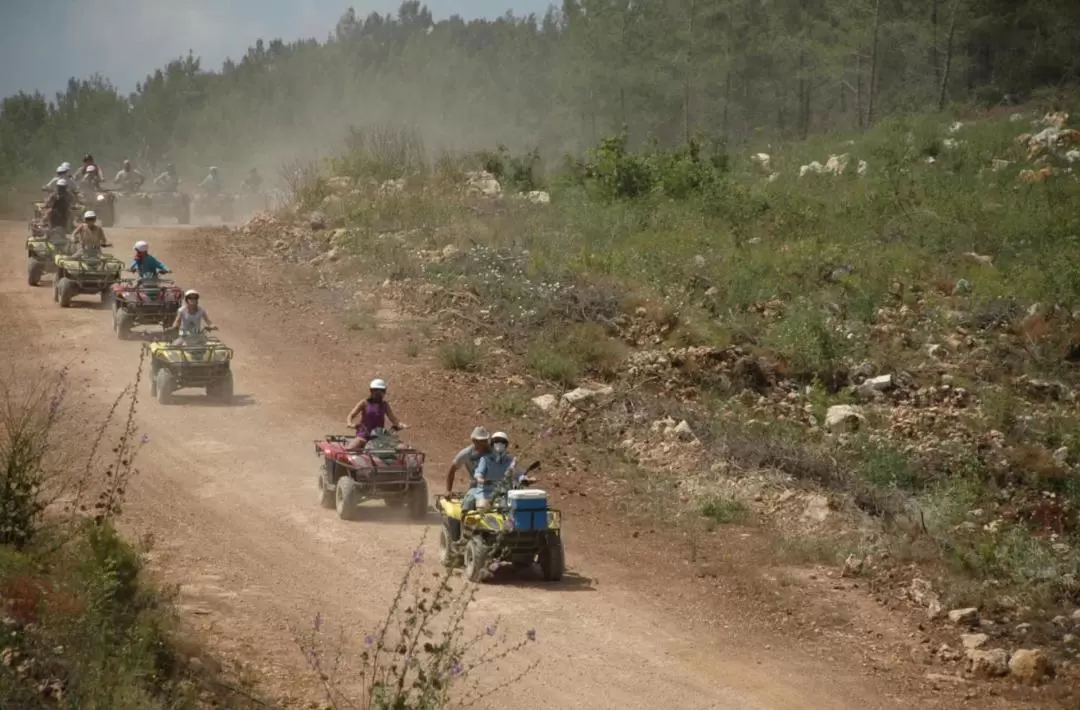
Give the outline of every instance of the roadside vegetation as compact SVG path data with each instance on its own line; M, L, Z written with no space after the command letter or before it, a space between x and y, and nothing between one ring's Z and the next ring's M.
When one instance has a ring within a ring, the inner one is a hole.
M176 616L171 592L156 586L147 578L142 549L119 536L115 524L142 448L152 445L135 430L136 386L127 389L113 402L107 417L96 427L83 424L87 404L71 387L66 373L43 369L28 377L6 376L0 380L0 707L30 710L50 708L129 710L179 709L224 706L235 708L262 707L240 681L224 672L182 628ZM90 444L72 449L72 440Z
M1080 430L1074 421L1080 324L1074 315L1080 284L1080 189L1065 144L1034 152L1027 137L1052 125L1071 137L1070 95L1063 95L1008 111L965 110L949 115L885 119L871 131L792 143L762 157L750 146L736 154L695 142L673 149L630 149L623 134L605 140L579 158L552 167L503 150L427 161L396 146L418 145L418 136L384 130L294 185L292 209L279 217L317 224L301 239L276 240L275 249L286 260L309 263L330 278L386 280L381 292L423 315L439 313L454 323L436 354L444 369L486 372L511 384L490 406L576 438L574 410L583 408L631 468L666 471L682 494L665 496L696 529L753 520L747 508L776 500L748 474L770 471L779 487L825 491L836 514L808 559L803 545L797 561L831 562L869 575L913 564L908 573L931 576L944 604L1015 612L1022 608L1070 610L1080 603ZM598 391L611 384L614 393L545 412L530 400L545 388L556 397L579 386ZM277 221L255 221L246 232L272 240ZM834 172L802 169L832 156L845 167Z

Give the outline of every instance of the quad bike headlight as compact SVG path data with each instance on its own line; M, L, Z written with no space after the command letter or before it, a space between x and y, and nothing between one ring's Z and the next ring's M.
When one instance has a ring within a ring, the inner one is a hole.
M104 202L108 200L104 194L101 194L97 195L96 200L99 202Z
M214 362L223 362L229 360L231 353L226 350L214 350L212 358Z

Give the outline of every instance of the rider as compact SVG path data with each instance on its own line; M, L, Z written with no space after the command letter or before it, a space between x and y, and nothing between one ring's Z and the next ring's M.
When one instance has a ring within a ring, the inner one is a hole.
M470 445L460 451L454 458L447 473L446 484L446 495L452 494L456 472L463 467L468 473L470 481L473 477L478 462L490 449L490 435L484 427L478 426L472 431Z
M48 192L53 192L59 180L66 180L68 183L68 188L69 192L77 193L77 190L74 190L73 180L70 174L71 167L69 163L65 162L59 165L56 169L54 177L47 183L43 186L42 190Z
M384 428L387 419L396 428L402 429L406 426L401 423L393 412L389 402L385 398L387 386L383 379L374 379L369 386L369 397L356 405L349 414L346 421L346 427L355 428L356 438L350 442L347 448L354 451L362 450L372 432L377 429ZM359 424L354 420L359 416Z
M45 203L43 211L48 228L63 228L66 232L70 230L72 218L72 209L75 203L75 196L69 188L69 181L65 178L58 178L55 183L55 190Z
M262 178L258 173L256 168L252 167L249 172L248 176L241 182L241 189L246 192L251 193L257 193L260 189L262 185Z
M461 508L464 511L475 509L479 500L490 501L497 491L498 484L504 482L508 476L513 476L513 483L518 483L525 477L516 471L516 458L508 452L509 442L508 436L502 432L497 432L490 436L490 450L479 459L473 476L474 486L462 497Z
M199 304L199 293L192 289L185 292L184 297L185 305L178 312L172 328L179 331L179 336L174 344L183 345L186 338L202 333L204 325L209 327L213 325L206 312Z
M80 247L80 254L87 256L99 256L102 248L112 246L107 241L103 228L97 225L96 219L98 215L93 211L89 210L84 213L84 223L78 226L72 234L71 240Z
M77 182L82 182L89 172L99 172L91 154L87 153L82 157L82 164L73 176ZM88 169L93 167L94 171Z
M218 169L215 165L209 168L209 174L199 183L199 188L204 190L211 195L216 195L221 192L222 186L222 182L219 176Z
M166 167L164 172L157 176L154 180L154 184L162 190L166 192L175 192L178 188L179 180L175 173L175 164L169 163Z
M134 258L129 267L129 271L136 272L141 279L156 279L158 275L169 274L168 268L158 260L148 253L148 243L144 241L137 241L134 246Z
M96 165L92 164L84 167L85 169L78 180L79 183L84 185L89 184L96 190L100 191L103 178Z
M130 160L125 159L122 168L117 174L114 181L121 190L129 192L136 192L145 180L145 176L139 171L133 167Z

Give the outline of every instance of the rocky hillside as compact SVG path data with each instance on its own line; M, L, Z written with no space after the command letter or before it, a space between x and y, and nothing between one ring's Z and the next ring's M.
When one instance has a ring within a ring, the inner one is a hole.
M381 302L390 302L429 324L414 334L414 352L436 352L443 368L470 375L493 392L488 410L559 445L580 494L602 491L645 518L667 516L686 537L691 562L697 539L731 523L758 525L776 534L780 563L826 563L922 616L935 647L926 660L972 676L1012 676L1027 683L1071 673L1080 648L1080 431L1076 420L1080 351L1079 184L1074 174L1080 135L1063 112L893 122L854 141L708 160L688 152L632 154L614 139L548 182L509 158L475 157L406 169L390 181L343 169L357 160L297 176L290 206L236 230L235 248L249 258L282 262L311 274L348 329L371 329ZM804 160L828 150L826 165Z

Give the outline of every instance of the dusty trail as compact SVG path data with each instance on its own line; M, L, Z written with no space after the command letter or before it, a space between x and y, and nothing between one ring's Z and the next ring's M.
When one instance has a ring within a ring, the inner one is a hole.
M166 579L184 583L181 599L193 624L212 631L211 647L248 663L262 674L270 691L295 699L315 697L290 628L306 626L317 611L360 636L378 622L423 527L405 523L377 504L361 522L345 523L316 505L313 481L317 462L308 443L343 419L340 404L304 395L321 376L319 350L325 343L293 342L272 323L254 317L233 283L207 280L196 255L183 252L191 231L114 229L109 231L120 255L135 238L149 238L154 252L174 270L179 283L198 286L227 343L235 349L237 405L213 407L197 394L165 408L152 401L144 384L138 424L151 440L140 456L140 475L132 486L126 517L133 532L154 535L153 560ZM541 641L508 665L520 666L542 655L542 668L490 704L520 703L543 708L690 708L772 710L911 707L911 699L892 697L887 681L812 653L755 637L753 627L734 613L723 631L706 633L664 609L664 598L648 599L619 584L619 573L608 562L576 553L574 520L567 522L570 580L559 586L510 582L483 588L474 607L476 624L501 615L513 635L535 627ZM0 346L13 353L46 355L57 362L68 362L106 396L116 395L133 378L140 345L113 339L108 312L84 296L71 309L60 309L51 299L51 281L34 290L25 284L25 261L18 257L25 234L23 225L0 223L3 263L0 273ZM429 453L429 478L434 492L453 448L455 432L439 431L434 413L412 418L414 440ZM600 586L585 585L584 576L605 580ZM434 559L435 534L428 541L428 557ZM468 431L469 421L451 427ZM940 697L946 708L958 702ZM352 392L338 396L351 404Z

